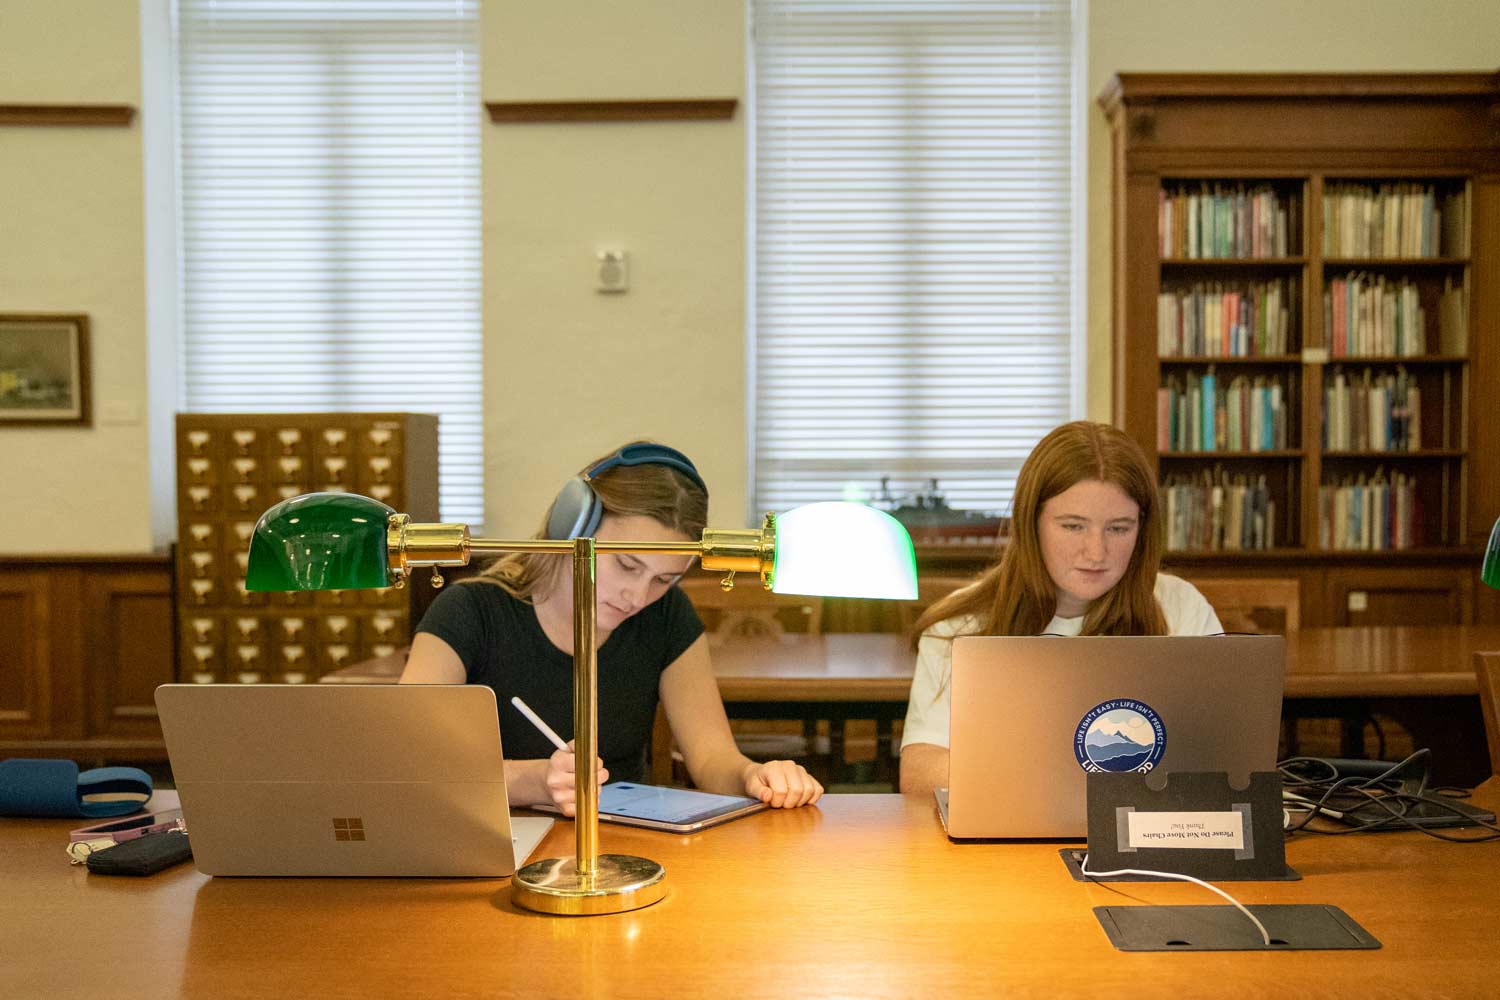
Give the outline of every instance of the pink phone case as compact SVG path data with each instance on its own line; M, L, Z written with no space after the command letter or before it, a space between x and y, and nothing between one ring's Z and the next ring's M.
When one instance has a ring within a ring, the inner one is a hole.
M70 831L70 842L77 842L108 839L121 843L149 834L182 828L182 813L179 808L155 813L115 818L108 821Z

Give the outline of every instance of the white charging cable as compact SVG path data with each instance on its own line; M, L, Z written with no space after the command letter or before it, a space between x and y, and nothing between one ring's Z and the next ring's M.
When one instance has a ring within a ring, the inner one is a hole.
M1105 872L1090 871L1088 867L1089 856L1085 853L1080 869L1083 875L1096 878L1127 875L1152 876L1189 882L1198 885L1219 895L1241 911L1258 929L1266 946L1271 947L1270 936L1261 921L1244 906L1226 892L1207 882L1185 874L1135 869L1123 869Z

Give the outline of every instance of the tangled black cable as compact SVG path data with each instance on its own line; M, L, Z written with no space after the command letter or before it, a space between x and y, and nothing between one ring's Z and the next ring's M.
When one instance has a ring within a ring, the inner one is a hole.
M1475 843L1500 839L1500 826L1454 806L1453 802L1469 798L1470 789L1427 787L1429 750L1421 749L1375 776L1342 775L1330 761L1314 757L1292 757L1277 764L1285 788L1308 800L1306 815L1287 826L1288 835L1303 831L1330 835L1412 827L1433 838L1458 843ZM1445 812L1491 832L1477 836L1456 836L1431 828L1413 819L1409 812L1417 804ZM1347 828L1339 829L1310 828L1309 823L1324 812L1338 815ZM1416 777L1415 790L1400 777L1403 773Z

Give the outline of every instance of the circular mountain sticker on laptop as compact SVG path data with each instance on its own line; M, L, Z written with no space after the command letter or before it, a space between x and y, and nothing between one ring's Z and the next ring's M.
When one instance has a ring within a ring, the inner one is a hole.
M1159 715L1150 706L1132 699L1119 699L1101 703L1085 714L1078 724L1075 735L1075 756L1084 772L1150 772L1160 760L1166 747L1165 727Z

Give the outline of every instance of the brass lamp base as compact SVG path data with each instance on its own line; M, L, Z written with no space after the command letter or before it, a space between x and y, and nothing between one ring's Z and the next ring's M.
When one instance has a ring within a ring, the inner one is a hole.
M593 915L624 912L650 906L666 895L665 870L661 865L648 859L624 855L602 854L597 856L595 873L589 876L579 876L574 857L547 859L527 865L514 875L512 881L512 900L518 906L535 911L559 915Z

